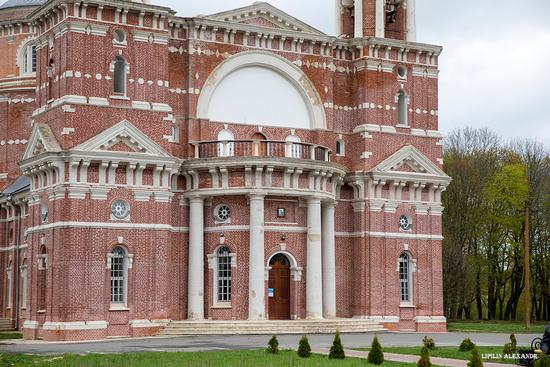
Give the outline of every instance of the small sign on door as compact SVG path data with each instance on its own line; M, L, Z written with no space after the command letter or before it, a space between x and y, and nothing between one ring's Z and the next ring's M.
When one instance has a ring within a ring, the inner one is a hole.
M274 288L268 288L268 297L274 297Z

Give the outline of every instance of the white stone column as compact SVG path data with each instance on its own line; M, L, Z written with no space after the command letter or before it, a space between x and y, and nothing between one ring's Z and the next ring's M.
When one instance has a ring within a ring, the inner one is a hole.
M204 199L200 197L193 197L189 199L190 203L189 216L189 247L188 270L188 320L200 320L204 319Z
M376 0L376 20L375 37L382 38L386 37L385 36L385 21L386 23L385 15L384 0Z
M342 0L335 0L335 27L336 37L340 36L343 32L342 15L343 9L342 4Z
M355 0L354 5L354 37L357 38L362 38L364 34L363 21L363 0Z
M319 198L310 198L308 201L307 224L308 228L307 235L306 292L306 317L309 319L321 319L323 316L322 278L322 260L321 237L321 202Z
M324 318L336 318L336 295L335 272L335 222L334 218L335 214L335 202L326 202L322 208L322 278L323 306Z
M249 320L260 320L265 319L265 309L264 290L265 286L264 243L264 194L252 194L249 196L250 208L250 223L249 262Z
M406 15L407 33L406 40L409 42L416 42L416 0L407 0L406 7Z

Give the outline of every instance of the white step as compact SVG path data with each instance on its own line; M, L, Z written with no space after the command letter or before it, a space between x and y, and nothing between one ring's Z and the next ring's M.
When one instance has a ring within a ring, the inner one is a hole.
M273 320L265 321L235 321L231 320L223 321L172 321L163 329L159 331L158 336L193 335L247 335L292 334L311 334L334 333L337 329L342 333L383 332L387 330L384 327L376 322L371 320L351 319L336 319L334 320L307 320L277 321Z

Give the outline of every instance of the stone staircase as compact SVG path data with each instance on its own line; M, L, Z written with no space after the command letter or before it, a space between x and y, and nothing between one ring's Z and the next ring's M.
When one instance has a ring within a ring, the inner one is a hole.
M14 330L11 319L7 318L0 318L0 331L9 331Z
M235 320L213 321L209 320L201 321L172 321L166 327L159 331L158 336L201 335L264 335L287 334L325 334L334 333L337 329L342 333L352 333L383 332L387 330L376 321L360 319L331 319L329 320L275 320L257 321Z

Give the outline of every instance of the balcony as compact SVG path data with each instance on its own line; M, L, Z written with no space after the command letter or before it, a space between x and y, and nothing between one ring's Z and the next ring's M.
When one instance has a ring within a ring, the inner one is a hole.
M283 141L255 140L236 140L234 141L212 141L191 143L194 147L194 158L200 159L224 158L229 157L252 158L256 157L273 158L284 158L315 161L330 162L331 151L329 148L313 144Z

